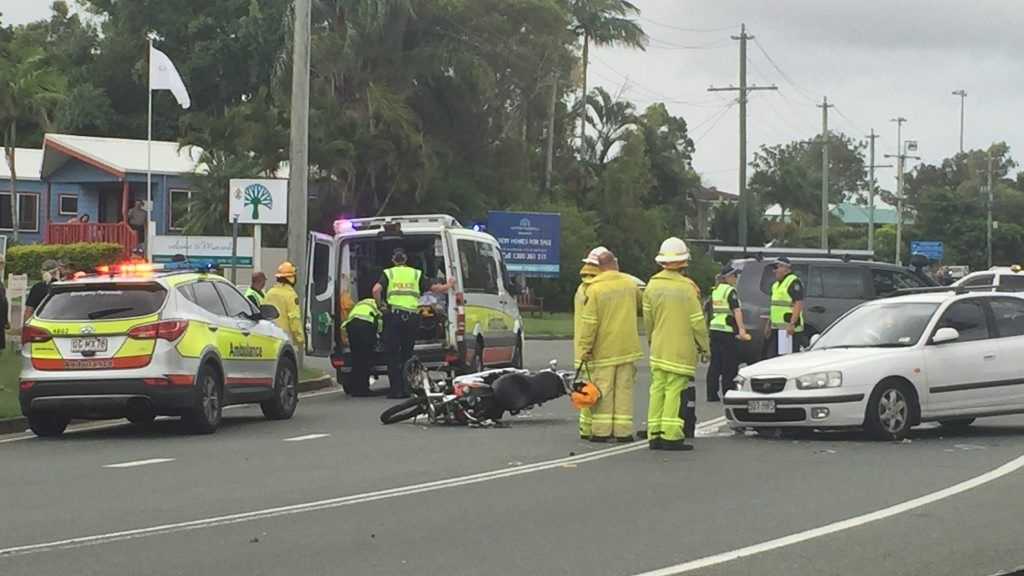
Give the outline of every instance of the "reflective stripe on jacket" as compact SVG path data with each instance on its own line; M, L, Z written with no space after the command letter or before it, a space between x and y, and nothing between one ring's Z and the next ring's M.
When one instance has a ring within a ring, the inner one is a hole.
M588 366L594 368L632 363L643 358L638 332L637 309L639 302L639 290L631 277L616 271L605 271L595 277L586 289L582 312L577 312L580 317L580 329L578 341L577 354L581 357L589 355Z
M709 335L701 305L690 281L677 271L663 270L651 278L644 291L643 298L643 312L645 325L650 341L650 367L673 373L692 377L695 373L699 353L709 351Z

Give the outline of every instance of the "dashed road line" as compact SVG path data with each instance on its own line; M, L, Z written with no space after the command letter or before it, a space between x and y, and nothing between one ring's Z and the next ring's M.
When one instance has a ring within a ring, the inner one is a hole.
M153 458L147 459L105 465L102 467L107 468L116 469L131 468L155 464L171 462L176 460L173 458Z
M283 439L284 442L299 442L303 441L324 438L332 435L328 433L316 433L304 435L288 438Z
M84 547L157 535L183 532L276 517L323 510L464 486L495 480L595 461L625 453L648 449L647 442L636 442L573 456L452 478L353 495L240 513L204 518L195 520L72 538L0 549L0 558L44 552L54 550ZM724 416L701 424L696 428L701 429L719 426L724 420Z

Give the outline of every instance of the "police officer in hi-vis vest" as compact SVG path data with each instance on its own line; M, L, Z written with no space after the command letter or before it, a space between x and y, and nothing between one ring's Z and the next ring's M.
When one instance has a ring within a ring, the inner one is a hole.
M771 295L770 317L766 326L768 333L766 333L768 344L765 356L771 358L779 355L778 334L780 330L784 330L792 339L791 351L799 351L803 343L804 322L803 315L803 309L805 293L801 280L793 273L791 260L786 257L779 257L773 265L776 281L772 286Z
M456 285L453 277L443 284L432 284L420 270L408 266L406 252L401 248L395 248L392 258L393 266L384 270L378 282L373 288L373 297L380 309L385 310L383 342L388 361L388 373L390 389L389 398L407 398L411 394L404 378L404 364L413 354L419 323L418 305L420 296L426 292L445 293Z
M737 339L745 341L751 339L745 328L741 306L735 286L739 271L729 265L725 265L718 277L718 283L713 290L710 302L710 336L711 358L707 376L707 400L714 402L719 401L719 395L735 387L734 380L738 371L739 360Z
M352 363L352 369L349 378L348 384L345 388L347 394L355 397L371 395L370 386L370 372L372 367L374 354L380 332L383 326L382 315L375 300L371 297L359 301L348 313L347 318L342 322L341 326L346 332L351 353Z

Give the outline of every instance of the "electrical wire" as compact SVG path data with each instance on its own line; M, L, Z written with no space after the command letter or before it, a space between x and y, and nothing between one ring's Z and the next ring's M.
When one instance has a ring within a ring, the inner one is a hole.
M704 139L718 124L725 115L735 106L737 102L733 102L733 103L723 109L721 113L717 117L711 125L699 136L693 140L695 145Z
M639 19L650 24L660 27L678 31L694 33L709 33L736 30L740 28L740 25L735 25L713 28L693 28L681 27L662 23L640 15Z

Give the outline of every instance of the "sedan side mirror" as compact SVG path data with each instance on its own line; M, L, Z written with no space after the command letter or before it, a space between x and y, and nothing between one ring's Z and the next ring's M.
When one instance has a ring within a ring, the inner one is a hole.
M275 306L267 304L260 305L260 311L259 311L261 319L271 321L277 319L280 315L278 310Z
M956 329L949 327L944 327L938 329L932 339L932 344L940 344L955 341L959 339L959 333Z
M816 342L820 339L820 334L814 334L810 336L809 341L809 346L813 347Z

